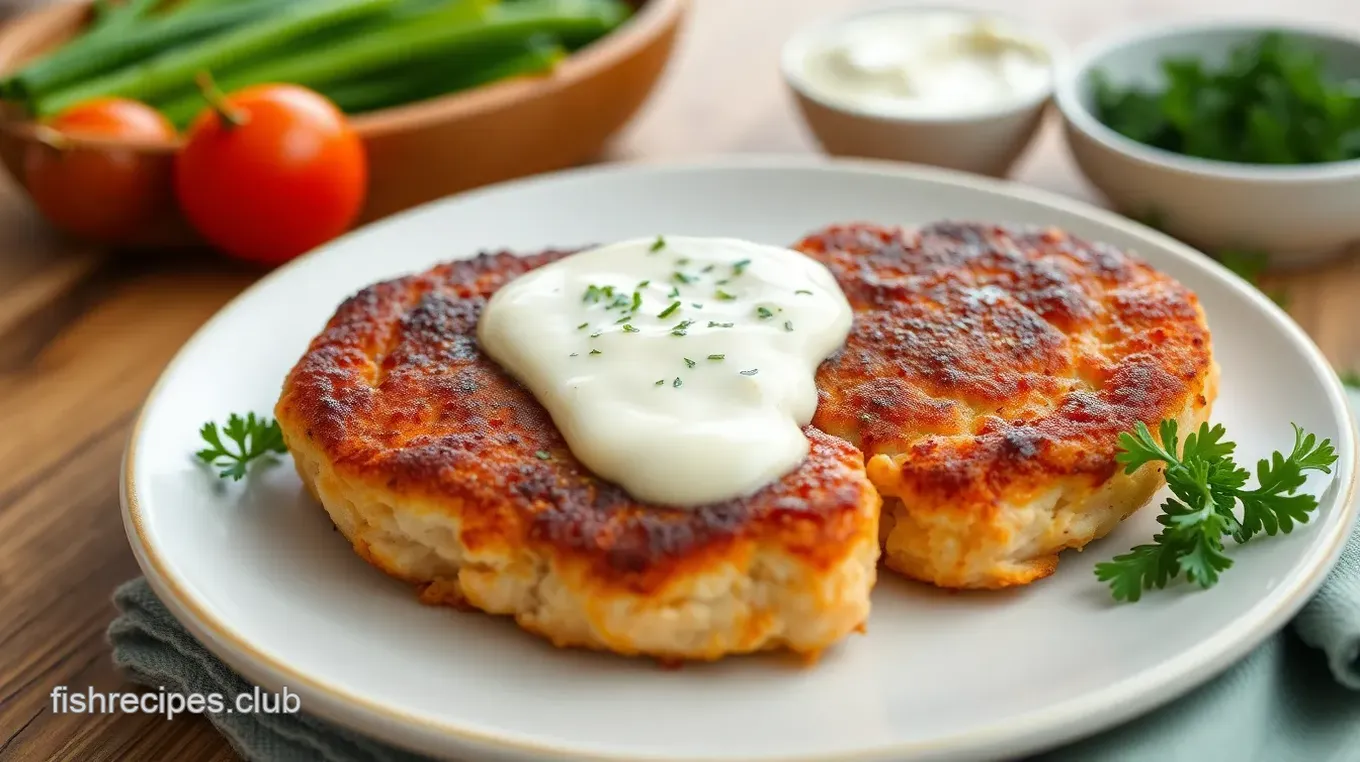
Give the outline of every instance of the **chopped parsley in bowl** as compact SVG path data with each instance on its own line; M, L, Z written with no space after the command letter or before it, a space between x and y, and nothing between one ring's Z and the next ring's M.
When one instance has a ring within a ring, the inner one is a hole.
M1304 265L1340 255L1360 236L1360 86L1360 35L1341 29L1286 23L1243 20L1222 22L1174 22L1139 28L1085 45L1058 73L1054 97L1074 160L1087 179L1118 210L1139 220L1155 214L1163 231L1207 251L1234 249L1265 251L1272 267Z
M1166 82L1161 87L1120 86L1112 83L1102 69L1093 72L1096 117L1108 127L1140 143L1192 157L1249 164L1309 164L1360 159L1360 79L1337 78L1328 71L1326 57L1301 40L1272 31L1230 49L1226 62L1212 63L1193 56L1164 58L1159 64Z

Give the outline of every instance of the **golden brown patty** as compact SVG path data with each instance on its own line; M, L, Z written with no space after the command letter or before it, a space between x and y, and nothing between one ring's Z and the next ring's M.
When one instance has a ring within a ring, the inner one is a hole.
M1152 426L1171 416L1190 426L1207 417L1217 387L1205 316L1192 292L1141 261L1110 246L1088 243L1053 229L1021 230L995 226L945 223L913 232L867 225L837 226L810 236L796 247L830 267L855 310L854 328L843 349L819 369L820 404L813 425L859 446L869 458L868 473L885 500L881 525L887 566L910 576L947 587L1000 587L1026 583L1052 573L1060 550L1080 547L1106 533L1148 500L1161 484L1161 473L1150 467L1126 477L1114 462L1118 435L1140 421Z
M543 407L477 348L475 325L488 297L505 282L566 254L549 252L521 259L506 252L443 265L426 273L372 286L345 302L289 375L275 411L301 476L360 555L388 573L422 586L423 599L513 615L522 626L564 644L675 658L713 659L728 653L784 646L813 654L864 623L877 560L879 498L864 475L863 456L846 442L808 428L812 453L797 470L750 497L689 510L640 505L618 487L595 478L574 459Z

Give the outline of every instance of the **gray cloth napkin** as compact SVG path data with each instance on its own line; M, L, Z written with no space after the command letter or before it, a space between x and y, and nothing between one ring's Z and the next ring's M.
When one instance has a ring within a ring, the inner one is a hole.
M1357 526L1332 574L1290 625L1221 676L1169 705L1110 731L1034 758L1035 762L1342 762L1360 762L1360 530ZM235 695L255 688L228 668L185 631L153 593L144 578L119 586L113 597L119 614L107 630L115 662L137 682L183 693ZM253 762L414 762L424 757L397 750L302 714L253 714L227 713L207 715L242 757ZM1360 395L1353 395L1353 409L1360 412Z
M113 601L119 613L107 629L115 663L138 683L185 694L219 694L231 698L255 689L194 639L161 603L143 577L125 583L115 590ZM426 758L383 745L303 714L240 713L226 712L205 714L244 759L254 762L417 762Z

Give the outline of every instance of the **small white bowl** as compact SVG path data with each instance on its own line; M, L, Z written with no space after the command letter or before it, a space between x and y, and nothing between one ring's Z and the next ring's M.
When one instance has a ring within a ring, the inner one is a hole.
M823 148L832 155L892 160L932 165L993 176L1004 176L1034 138L1052 93L1053 70L1063 53L1063 44L1050 34L1001 13L948 6L898 2L824 20L799 30L784 46L781 59L783 78L795 97L804 120ZM944 115L876 111L844 103L822 96L805 78L805 64L815 47L842 25L876 15L909 13L940 14L995 20L1044 49L1051 65L1048 85L1029 96L983 110Z
M1216 64L1226 60L1230 50L1270 30L1304 41L1325 56L1333 77L1360 77L1360 37L1339 30L1263 20L1243 20L1150 26L1084 47L1059 73L1055 99L1064 120L1067 142L1083 174L1121 211L1138 219L1154 218L1161 229L1208 251L1234 247L1269 253L1273 265L1288 267L1307 264L1335 255L1360 237L1360 160L1293 166L1232 163L1184 156L1133 141L1100 123L1093 113L1093 72L1101 69L1114 85L1156 86L1163 82L1159 62L1167 57L1198 57Z

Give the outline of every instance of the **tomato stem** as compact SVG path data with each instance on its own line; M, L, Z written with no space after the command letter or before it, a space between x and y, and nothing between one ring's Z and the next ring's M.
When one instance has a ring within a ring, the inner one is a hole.
M220 117L225 127L229 128L235 128L243 126L248 122L248 116L239 109L228 103L225 96L216 84L211 74L207 71L200 71L196 77L197 84L204 98L208 104Z

